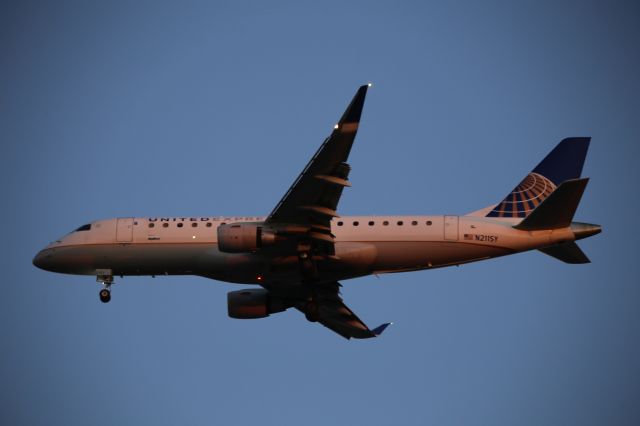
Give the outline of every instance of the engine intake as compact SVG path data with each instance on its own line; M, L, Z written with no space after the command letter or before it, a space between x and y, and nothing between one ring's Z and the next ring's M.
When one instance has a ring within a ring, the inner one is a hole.
M228 313L229 317L239 319L253 319L266 317L273 313L285 311L288 307L282 299L275 297L268 291L264 289L247 289L243 290L235 291L227 293L228 309Z
M274 244L276 241L276 236L275 232L265 227L260 223L233 223L219 226L217 230L218 243L218 247L220 251L228 253L242 253L253 252L262 247Z

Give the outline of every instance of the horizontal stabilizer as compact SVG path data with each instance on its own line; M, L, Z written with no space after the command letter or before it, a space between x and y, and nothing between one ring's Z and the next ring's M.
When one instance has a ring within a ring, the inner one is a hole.
M581 264L590 263L589 259L575 242L566 242L561 244L548 247L539 250L544 253L557 259L570 264Z
M589 179L584 178L568 180L559 185L556 190L552 193L525 218L519 224L514 226L516 229L529 231L562 228L570 226L574 215Z

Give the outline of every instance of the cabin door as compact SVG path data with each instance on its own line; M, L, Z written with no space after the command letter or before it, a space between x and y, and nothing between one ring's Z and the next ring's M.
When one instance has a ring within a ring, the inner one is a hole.
M444 216L444 239L448 241L457 241L458 237L459 217L457 216Z
M117 242L132 242L133 232L133 218L117 218L116 239Z

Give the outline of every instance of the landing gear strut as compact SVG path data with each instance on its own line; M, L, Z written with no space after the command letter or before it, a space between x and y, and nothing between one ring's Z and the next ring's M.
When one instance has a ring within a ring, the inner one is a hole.
M315 260L311 251L311 246L303 244L299 244L298 249L298 264L299 262L301 276L306 280L312 280L316 278L318 274L317 267Z
M97 275L96 281L103 284L104 288L99 292L99 298L102 303L108 303L111 299L110 287L113 282L113 275Z

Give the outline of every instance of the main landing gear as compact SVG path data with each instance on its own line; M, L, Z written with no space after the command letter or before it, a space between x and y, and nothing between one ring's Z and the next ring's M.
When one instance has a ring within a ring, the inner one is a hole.
M104 288L99 292L99 298L102 303L108 303L111 299L111 295L110 288L113 283L113 275L97 275L96 281L103 284Z
M306 319L310 322L317 322L319 318L318 310L318 306L317 302L313 299L309 301L306 303L304 313Z

